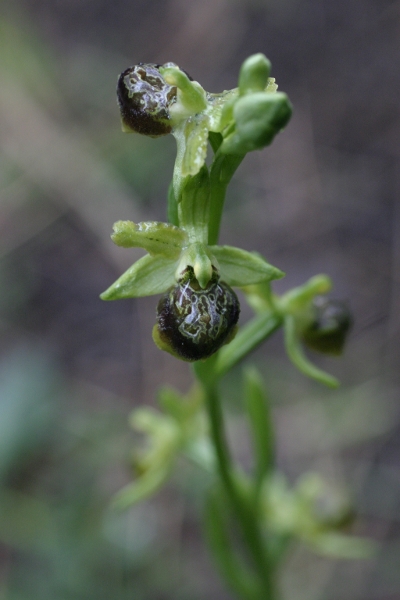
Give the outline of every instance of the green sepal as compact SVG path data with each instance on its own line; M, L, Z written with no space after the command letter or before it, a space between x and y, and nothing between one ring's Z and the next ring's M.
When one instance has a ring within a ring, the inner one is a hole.
M169 476L174 465L176 456L181 444L181 435L179 427L175 420L170 416L161 414L152 408L142 407L132 412L129 419L132 428L147 435L147 448L133 459L137 474L136 480L122 489L114 498L114 506L121 510L146 498L158 490Z
M274 93L259 92L243 96L238 98L233 107L233 116L235 124L233 132L228 131L219 151L228 154L241 154L262 148L270 144L277 133L284 128L291 116L292 109L286 94L279 92Z
M169 477L171 473L173 465L172 462L169 464L162 464L156 468L150 469L143 475L133 482L127 485L116 494L113 499L112 506L117 510L124 510L137 503L147 498L159 490Z
M262 482L266 475L272 470L274 463L274 430L271 413L266 394L264 383L259 372L253 367L245 370L244 375L244 395L247 412L252 433L252 441L254 449L255 461L255 481L256 491L258 492Z
M221 279L231 286L237 286L241 287L281 278L285 275L282 271L266 262L258 253L250 252L234 247L228 246L210 246L210 250L218 262L220 269L220 273Z
M175 274L176 261L162 256L156 256L146 255L133 264L121 277L104 292L99 296L103 300L114 300L127 298L142 297L163 293L169 289L175 283L174 272Z
M332 388L337 388L339 385L339 380L320 369L310 362L304 353L298 332L298 329L295 317L292 315L286 315L284 319L284 333L285 347L289 357L294 364L303 374Z
M173 258L177 259L181 251L182 247L188 243L188 235L181 229L171 224L153 221L147 222L134 223L131 221L119 221L114 224L111 238L116 245L126 248L133 247L141 247L148 251L151 255L161 255L167 258Z
M246 94L263 91L267 84L268 78L271 68L271 64L264 54L259 53L251 56L244 61L240 70L239 79L239 93L241 96Z
M204 165L194 177L189 177L183 185L181 199L178 205L178 212L179 224L187 233L189 237L189 242L199 242L207 245L208 237L209 209L210 185L208 168Z

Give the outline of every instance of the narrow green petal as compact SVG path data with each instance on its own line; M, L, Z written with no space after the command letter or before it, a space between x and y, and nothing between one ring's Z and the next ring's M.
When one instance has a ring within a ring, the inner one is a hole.
M154 256L146 255L133 264L121 277L104 292L99 297L104 300L113 300L137 297L143 297L163 293L176 282L174 276L176 265L176 261L162 256Z
M241 287L281 278L285 275L282 271L266 262L260 255L234 247L228 246L210 246L210 250L217 260L219 264L220 268L221 279L231 286L237 286Z
M285 347L289 357L294 364L303 374L332 388L335 388L339 386L339 381L334 377L320 369L310 362L304 353L296 328L296 323L295 318L291 315L286 315L284 322L284 331Z
M141 247L148 251L151 255L162 255L167 258L178 258L183 245L187 244L187 234L181 229L171 224L153 221L147 222L141 222L137 224L130 221L119 221L114 224L113 231L111 238L116 245L127 248L132 247Z
M155 468L153 468L133 482L127 485L114 496L113 503L113 507L118 510L124 510L137 503L147 498L156 492L164 483L170 475L173 465L172 461Z

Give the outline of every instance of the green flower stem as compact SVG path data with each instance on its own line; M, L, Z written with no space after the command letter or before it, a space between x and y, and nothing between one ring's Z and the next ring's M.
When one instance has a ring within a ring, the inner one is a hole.
M218 469L221 481L232 510L240 526L245 544L246 544L256 577L256 589L244 593L248 585L246 581L236 583L235 587L242 597L254 600L273 600L275 594L274 590L273 575L274 568L273 559L268 552L262 537L260 524L258 520L258 512L253 499L245 496L234 474L229 450L225 439L222 408L217 388L217 381L258 345L277 330L282 324L284 319L280 316L269 311L255 317L240 330L234 340L206 361L197 361L194 365L195 375L203 387L206 409L209 417L211 438L216 454Z
M209 237L209 244L214 245L218 243L219 232L226 192L227 187L234 173L244 158L244 155L231 155L223 154L218 150L215 155L213 163L211 167L210 174L211 195L210 202Z
M199 369L203 368L209 371L209 375L216 381L223 376L239 362L244 358L267 338L271 336L283 323L283 318L276 314L267 312L253 318L244 326L239 330L235 338L227 345L220 349L212 362L213 357L199 365ZM211 368L207 369L207 363Z
M206 409L208 413L210 424L210 433L217 457L217 465L221 481L232 510L240 526L254 569L258 575L259 585L259 592L255 599L260 600L273 600L273 588L271 562L265 545L263 541L256 511L253 506L244 495L238 486L233 473L231 460L224 433L223 417L221 403L216 386L204 381L198 373L195 364L194 369L204 387Z

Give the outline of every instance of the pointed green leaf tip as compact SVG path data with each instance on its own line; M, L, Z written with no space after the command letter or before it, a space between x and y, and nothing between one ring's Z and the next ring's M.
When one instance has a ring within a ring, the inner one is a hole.
M159 222L141 222L136 224L131 221L119 221L114 224L111 238L116 245L126 248L133 247L141 247L148 251L151 255L161 255L167 258L178 258L182 248L187 242L187 234L182 229L170 224Z
M133 264L121 277L104 292L99 296L103 300L113 300L148 296L163 293L169 289L175 282L174 272L175 274L176 261L162 256L156 256L146 255Z
M241 287L282 278L285 274L282 271L266 262L260 255L254 252L249 252L235 247L227 246L210 246L210 250L218 262L220 269L221 279L231 286Z

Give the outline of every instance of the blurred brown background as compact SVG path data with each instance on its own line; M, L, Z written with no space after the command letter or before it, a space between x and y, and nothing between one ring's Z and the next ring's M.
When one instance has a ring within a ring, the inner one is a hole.
M336 297L349 298L356 321L343 360L314 359L344 382L339 391L329 392L298 374L284 355L280 333L251 357L263 371L275 410L279 464L292 482L304 471L314 470L351 491L359 517L354 531L379 539L381 549L374 560L346 562L321 560L301 546L293 549L281 574L285 600L394 600L400 598L400 456L399 354L400 346L399 64L400 2L385 0L113 0L3 0L0 21L0 331L0 598L6 600L227 600L231 597L215 573L200 534L202 495L208 483L203 474L184 463L171 483L152 500L119 516L108 509L112 495L129 479L129 457L135 438L125 419L135 405L154 402L157 387L164 381L185 391L191 382L190 368L155 349L151 340L156 298L104 303L97 296L142 253L114 247L109 236L114 220L164 220L166 192L174 160L174 140L122 135L114 92L117 75L136 62L176 62L211 92L235 87L240 64L250 53L263 52L270 58L280 90L287 92L294 106L293 120L270 148L247 157L230 187L221 241L261 253L288 274L275 288L281 292L323 271L333 277ZM248 453L240 408L240 368L225 385L226 405L239 459ZM242 323L251 313L243 308Z

